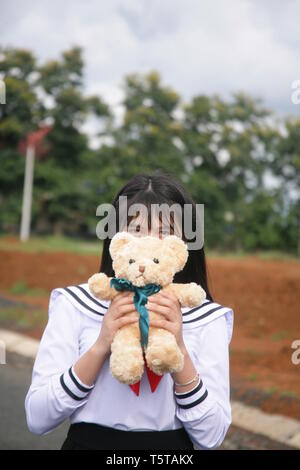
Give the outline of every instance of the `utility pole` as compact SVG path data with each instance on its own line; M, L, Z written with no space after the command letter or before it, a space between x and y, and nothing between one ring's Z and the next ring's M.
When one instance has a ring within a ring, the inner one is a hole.
M19 152L26 157L25 165L24 186L23 192L22 215L21 219L20 238L22 242L26 242L29 238L30 234L31 214L33 190L34 170L34 166L35 158L40 156L46 153L47 149L42 147L44 137L50 132L51 128L50 126L42 126L35 131L29 133L19 144Z
M32 199L33 179L34 173L34 169L35 149L33 145L28 145L26 153L26 160L25 169L24 184L23 197L22 214L20 236L21 241L26 241L29 239L30 231L31 215Z

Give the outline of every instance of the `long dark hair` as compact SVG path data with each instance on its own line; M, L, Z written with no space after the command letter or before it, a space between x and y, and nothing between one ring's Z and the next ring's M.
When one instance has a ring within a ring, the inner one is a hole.
M181 184L175 177L157 170L154 174L141 173L132 177L119 191L112 202L116 213L116 232L119 232L119 196L127 196L127 207L137 203L146 205L150 213L151 204L161 204L165 203L169 205L178 204L183 208L185 204L191 204L193 208L193 226L195 222L194 215L196 211L196 206L194 201ZM214 301L208 287L207 271L204 247L197 250L189 250L189 254L187 262L183 270L175 275L174 282L179 283L186 283L195 282L200 285L206 292L208 300ZM109 251L109 247L111 239L108 237L104 239L102 257L99 272L103 272L110 277L114 277L114 272L112 268L112 260Z

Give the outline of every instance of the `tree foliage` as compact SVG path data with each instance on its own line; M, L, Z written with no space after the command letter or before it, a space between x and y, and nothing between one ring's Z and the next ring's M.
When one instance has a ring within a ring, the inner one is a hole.
M195 96L188 102L183 102L176 90L164 84L158 72L153 70L145 74L130 74L123 78L123 118L117 120L113 111L100 96L86 96L84 89L84 63L80 46L63 52L59 58L40 64L30 50L6 48L1 50L0 67L6 86L6 105L0 105L0 230L18 233L20 223L25 160L18 149L20 140L43 124L51 124L51 132L47 135L48 154L35 162L32 229L39 233L65 233L73 235L94 235L97 222L96 209L100 203L110 202L120 187L134 174L160 169L176 176L191 193L196 202L205 204L205 241L211 247L249 250L274 249L297 251L299 242L300 121L296 119L279 119L259 101L239 91L226 101L217 95L210 96L202 95ZM85 126L90 118L97 124L101 145L96 149L91 148Z

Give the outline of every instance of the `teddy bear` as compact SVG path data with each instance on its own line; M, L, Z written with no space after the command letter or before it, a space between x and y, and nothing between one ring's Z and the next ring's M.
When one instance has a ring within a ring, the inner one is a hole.
M146 306L149 294L148 288L155 293L161 289L174 294L180 303L181 307L194 307L200 305L207 295L201 286L193 282L187 284L173 283L174 275L183 269L188 258L188 250L184 241L175 235L169 235L161 238L148 235L141 237L125 231L116 233L111 240L109 250L112 260L112 266L115 274L114 278L108 276L104 273L97 273L91 276L88 280L89 289L95 297L104 300L113 300L122 288L117 282L124 283L132 287L128 290L135 291L135 305L140 309L140 321L122 327L115 335L111 345L110 368L112 375L123 384L134 384L140 380L144 371L144 357L150 370L159 375L182 371L184 364L184 357L173 334L165 329L149 326L149 319L162 317L154 312L148 313ZM147 337L146 344L141 341L142 325L147 331ZM143 308L144 323L141 323L141 312ZM140 298L136 297L141 292Z

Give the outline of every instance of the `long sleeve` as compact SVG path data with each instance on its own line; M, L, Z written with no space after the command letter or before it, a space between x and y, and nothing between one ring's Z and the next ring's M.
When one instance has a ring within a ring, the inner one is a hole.
M196 448L201 450L218 448L222 443L232 420L231 416L230 393L229 360L229 344L231 339L233 320L233 313L231 310L229 323L223 315L196 330L195 334L187 349L200 376L200 381L191 391L184 393L178 393L174 391L176 403L176 415L182 423Z
M50 298L48 322L41 340L32 373L32 382L25 399L25 408L28 427L31 432L40 435L49 433L73 413L78 407L82 407L87 402L90 392L95 386L88 386L80 381L75 372L73 366L79 358L80 313L76 310L65 296L59 294Z

